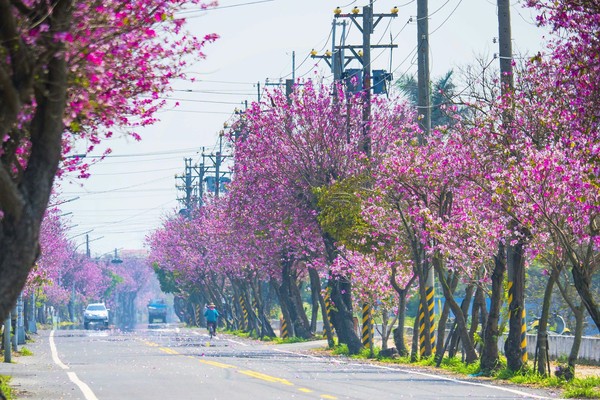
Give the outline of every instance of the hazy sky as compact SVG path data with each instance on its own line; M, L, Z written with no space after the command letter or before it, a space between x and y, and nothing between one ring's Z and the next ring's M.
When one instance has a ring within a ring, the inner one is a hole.
M369 1L331 0L221 0L217 8L207 11L190 10L180 15L188 19L190 30L197 35L217 33L221 38L205 48L206 59L190 67L190 72L198 81L192 84L176 83L172 98L181 104L176 108L170 106L158 115L162 122L137 132L144 138L141 142L120 138L109 140L103 146L113 149L112 155L91 169L92 177L86 180L63 179L59 184L63 200L76 199L61 205L62 210L69 215L73 240L85 250L85 234L88 230L92 255L99 255L119 249L139 249L143 247L145 236L161 224L161 220L181 208L175 175L184 172L184 158L192 158L194 164L200 161L203 146L206 154L214 152L223 123L231 120L235 108L243 108L244 101L256 101L259 88L264 91L266 78L272 84L292 77L292 55L295 51L295 77L303 79L315 76L330 78L331 72L324 61L318 62L308 56L312 48L322 54L332 46L331 38L333 10L338 5L347 13L355 6L362 8ZM494 39L498 36L496 2L491 0L429 0L429 14L431 73L432 80L449 70L470 64L479 57L497 64L493 57L498 51ZM372 51L372 68L391 70L396 78L404 74L416 73L416 0L375 0L374 13L387 13L396 5L400 10L397 18L382 19L371 38L372 44L389 44L391 37L398 46L390 56L390 50ZM532 11L522 8L520 1L513 1L511 10L513 45L513 52L535 52L542 47L542 32L535 26ZM347 44L361 44L361 34L355 26L348 30ZM348 68L359 68L357 61ZM342 30L338 26L337 34L338 40Z

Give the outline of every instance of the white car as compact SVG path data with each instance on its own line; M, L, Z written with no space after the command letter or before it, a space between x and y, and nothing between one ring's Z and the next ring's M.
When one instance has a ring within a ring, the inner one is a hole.
M84 328L89 329L90 323L95 324L99 324L101 327L108 328L108 321L109 317L108 314L108 310L104 303L93 303L89 304L84 312Z

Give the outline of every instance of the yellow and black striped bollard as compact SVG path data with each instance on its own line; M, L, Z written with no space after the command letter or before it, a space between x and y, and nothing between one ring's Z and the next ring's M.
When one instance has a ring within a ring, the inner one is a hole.
M373 340L373 333L374 325L373 327L372 309L371 305L364 302L362 312L362 343L365 348L371 349Z

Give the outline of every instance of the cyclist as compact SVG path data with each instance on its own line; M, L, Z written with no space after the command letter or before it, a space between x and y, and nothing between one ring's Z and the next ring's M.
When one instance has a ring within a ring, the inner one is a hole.
M211 337L216 335L217 320L219 316L219 312L215 309L215 304L211 302L206 309L204 313L205 318L206 316L208 330Z

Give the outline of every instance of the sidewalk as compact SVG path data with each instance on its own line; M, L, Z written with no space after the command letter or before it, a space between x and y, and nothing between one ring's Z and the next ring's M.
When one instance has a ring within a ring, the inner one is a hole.
M48 330L40 330L30 337L34 340L18 348L25 347L34 354L30 356L17 356L13 354L12 363L0 363L0 375L13 376L10 385L13 390L13 398L20 399L50 400L81 399L81 393L78 389L69 379L66 373L53 362L50 350Z

